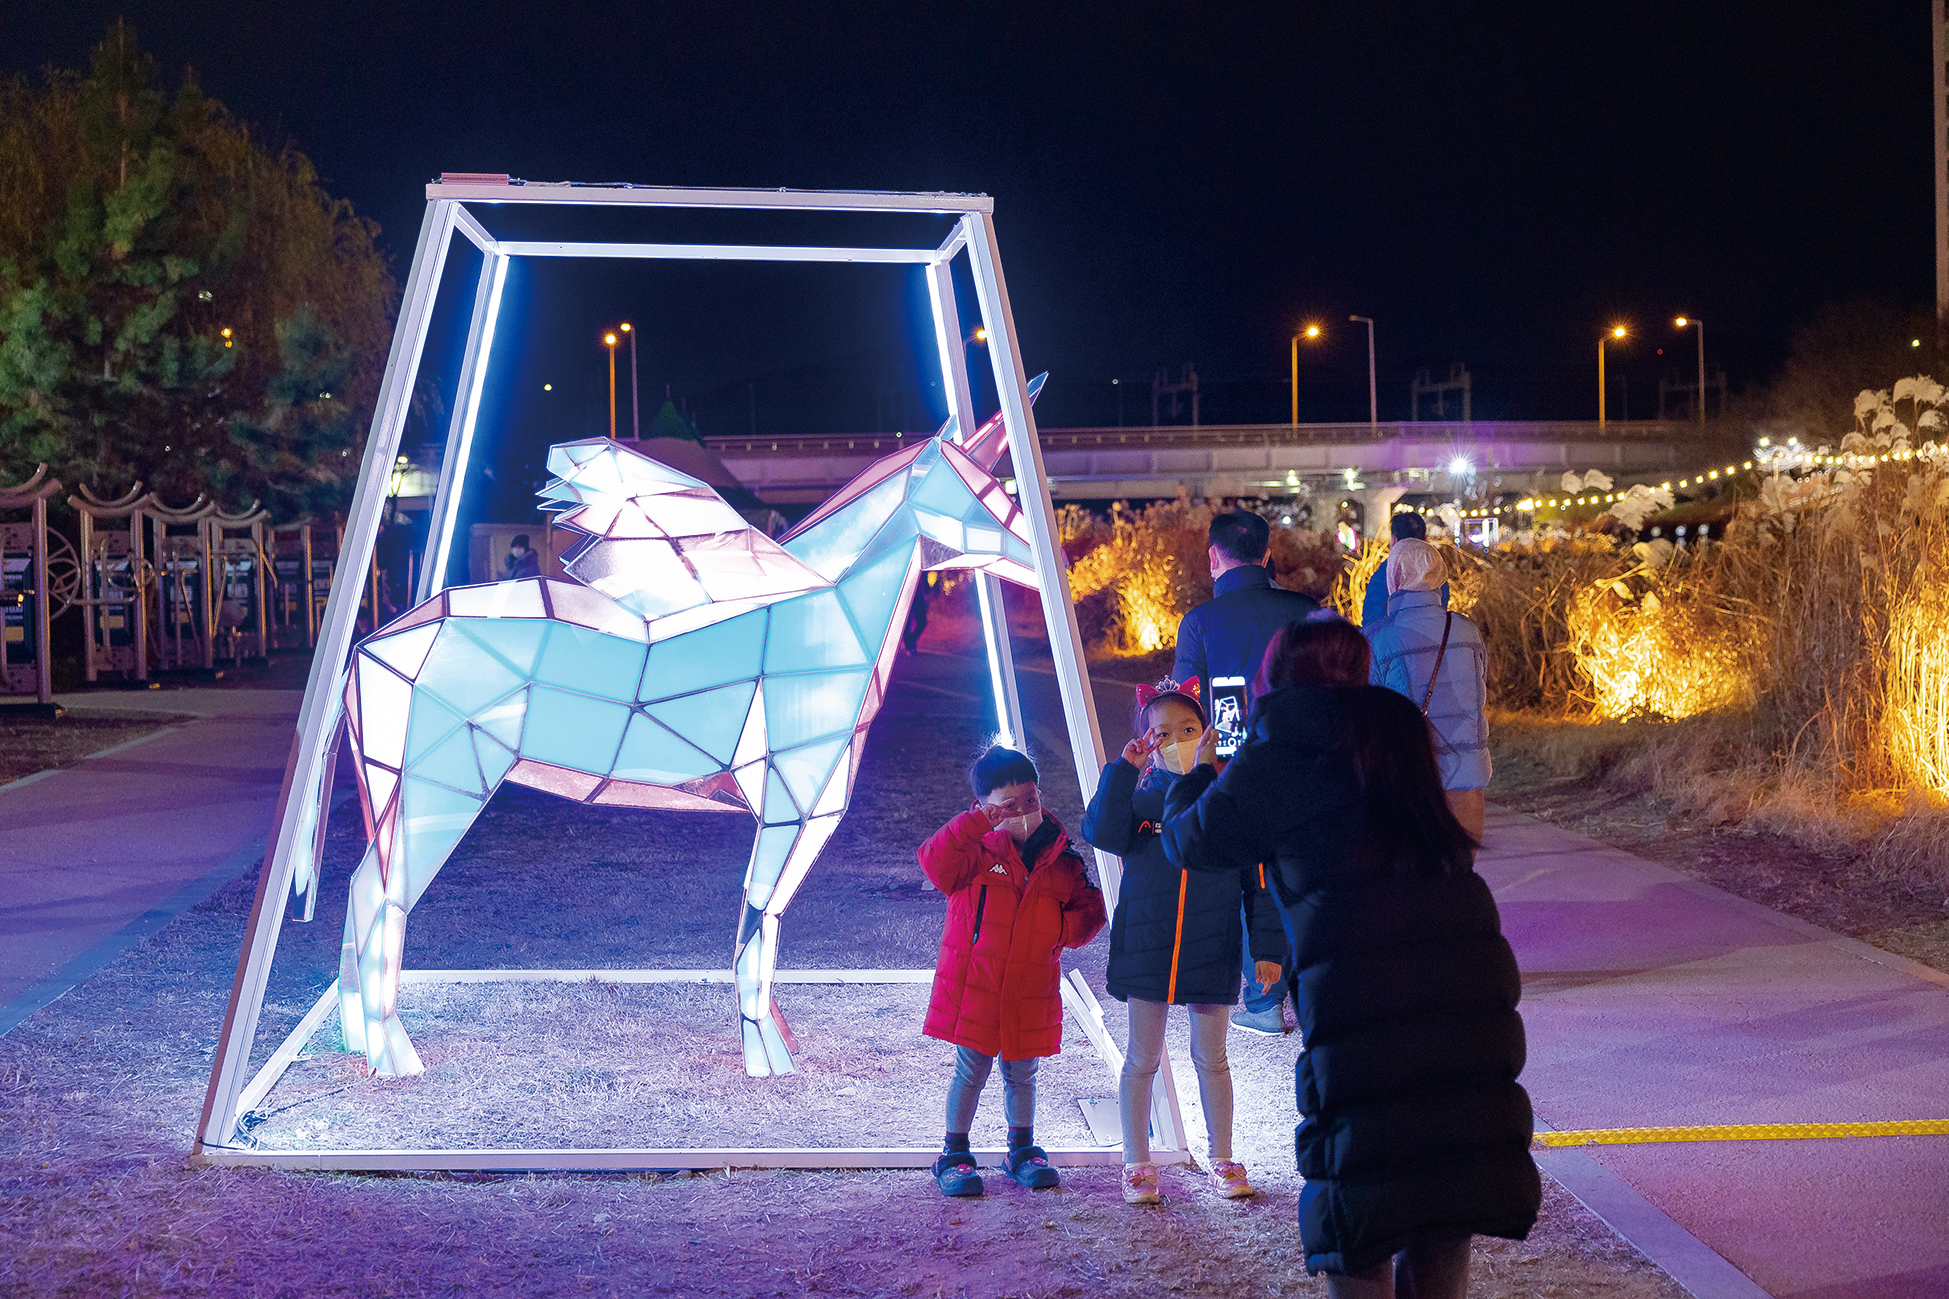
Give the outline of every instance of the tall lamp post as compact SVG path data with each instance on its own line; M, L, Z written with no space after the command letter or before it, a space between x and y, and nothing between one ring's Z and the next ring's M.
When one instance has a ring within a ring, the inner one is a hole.
M1697 335L1697 422L1703 426L1705 419L1705 373L1703 331L1703 321L1696 317L1679 316L1675 320L1675 326L1680 329L1690 326L1696 327Z
M1374 322L1371 318L1350 314L1349 322L1366 323L1368 338L1370 407L1370 426L1377 426L1377 387L1376 378Z
M619 327L621 332L628 334L631 348L631 373L632 425L633 437L641 441L636 334L630 322L623 322Z
M613 440L616 435L616 397L615 352L618 341L617 333L611 332L603 335L603 341L608 351L609 423L609 437Z
M1607 341L1624 339L1628 334L1625 326L1617 325L1599 338L1597 346L1598 368L1599 428L1605 427L1607 411L1605 363L1605 349Z
M1297 428L1298 401L1297 397L1298 381L1298 344L1301 336L1314 340L1320 336L1321 330L1319 324L1308 324L1302 331L1291 337L1291 425Z

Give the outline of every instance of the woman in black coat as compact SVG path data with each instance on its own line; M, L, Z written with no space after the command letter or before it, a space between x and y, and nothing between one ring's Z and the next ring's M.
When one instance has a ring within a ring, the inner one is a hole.
M1199 765L1169 792L1162 844L1171 860L1191 870L1225 874L1265 859L1293 925L1303 1051L1296 1066L1301 1231L1309 1272L1326 1273L1335 1296L1389 1296L1459 1296L1465 1293L1470 1235L1525 1238L1540 1206L1540 1179L1529 1153L1533 1115L1517 1078L1525 1059L1518 970L1488 887L1472 868L1475 845L1447 808L1425 720L1413 703L1389 689L1367 686L1366 642L1348 623L1290 624L1267 652L1267 693L1254 708L1248 738L1221 777L1210 763L1216 737L1202 741Z
M1192 685L1168 681L1138 690L1137 737L1105 768L1079 828L1085 841L1122 859L1123 873L1112 921L1106 990L1129 1006L1129 1046L1119 1084L1127 1203L1140 1205L1160 1203L1156 1166L1150 1161L1148 1138L1153 1081L1161 1056L1168 1007L1186 1005L1192 1022L1192 1051L1207 1128L1212 1189L1223 1198L1254 1195L1243 1165L1231 1158L1233 1099L1226 1045L1230 1009L1239 996L1241 942L1240 909L1244 907L1259 978L1268 986L1282 977L1286 942L1283 926L1257 865L1223 874L1185 872L1167 859L1158 840L1166 794L1192 764L1207 722Z

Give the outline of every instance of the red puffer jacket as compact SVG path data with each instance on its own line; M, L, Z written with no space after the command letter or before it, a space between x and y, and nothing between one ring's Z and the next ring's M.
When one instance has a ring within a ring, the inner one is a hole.
M979 807L954 818L918 849L919 862L931 881L948 897L947 917L923 1033L1008 1061L1059 1054L1063 1013L1058 984L1060 950L1084 946L1104 927L1107 917L1102 893L1091 882L1058 823L1056 838L1038 852L1034 871L1027 870L1006 829L992 827Z

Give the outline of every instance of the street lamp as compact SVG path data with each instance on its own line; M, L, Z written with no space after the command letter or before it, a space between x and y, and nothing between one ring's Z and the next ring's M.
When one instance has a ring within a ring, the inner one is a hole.
M1371 318L1350 314L1349 322L1366 323L1368 336L1370 404L1370 426L1377 426L1377 393L1375 355L1374 322Z
M1697 328L1697 420L1702 426L1705 421L1705 374L1703 332L1703 321L1695 317L1678 316L1675 320L1675 325L1679 330L1691 325Z
M630 323L624 322L619 327L622 332L629 334L631 349L631 371L632 421L633 437L640 441L640 408L639 397L636 334Z
M1605 367L1605 348L1607 341L1624 339L1627 335L1626 327L1616 324L1604 335L1600 335L1597 346L1598 361L1599 415L1598 421L1600 429L1605 426L1607 413Z
M613 332L603 335L603 341L608 350L609 406L609 437L613 440L616 434L615 350L619 337Z
M1301 332L1292 336L1291 343L1291 423L1296 429L1298 408L1297 394L1298 372L1298 340L1303 336L1310 340L1318 338L1321 334L1321 327L1316 323L1308 323Z

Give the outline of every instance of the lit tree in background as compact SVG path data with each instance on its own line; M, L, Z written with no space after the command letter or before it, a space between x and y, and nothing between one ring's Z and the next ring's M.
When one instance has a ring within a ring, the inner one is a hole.
M289 144L273 152L187 75L171 96L127 24L118 22L93 53L88 74L51 70L36 84L21 76L0 81L0 480L19 479L44 460L62 479L114 495L140 479L175 504L207 491L230 509L259 497L280 519L327 512L348 498L389 341L397 291L387 263L375 246L376 226L324 191L310 162Z

